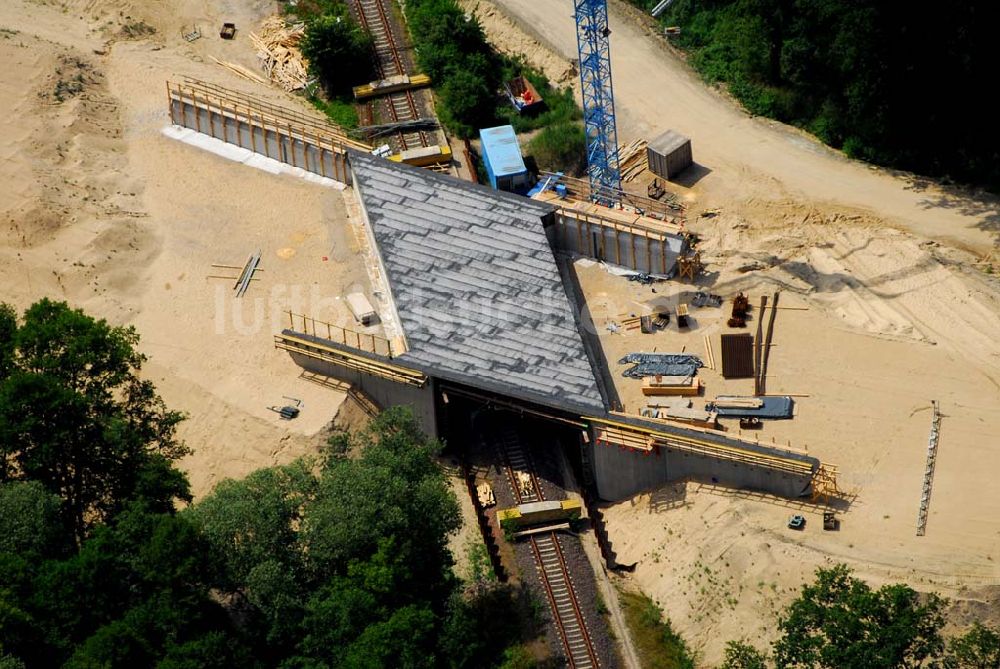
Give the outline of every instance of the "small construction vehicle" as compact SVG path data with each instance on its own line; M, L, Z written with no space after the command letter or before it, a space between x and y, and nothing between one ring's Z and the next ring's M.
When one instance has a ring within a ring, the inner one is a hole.
M791 516L788 522L788 528L795 530L801 530L805 528L806 520L804 516L797 514L792 516Z
M823 517L823 529L826 531L837 531L839 528L839 521L836 517L834 512L824 512Z
M225 22L222 27L220 31L220 37L223 39L230 40L234 39L236 31L236 27L234 23L229 22Z

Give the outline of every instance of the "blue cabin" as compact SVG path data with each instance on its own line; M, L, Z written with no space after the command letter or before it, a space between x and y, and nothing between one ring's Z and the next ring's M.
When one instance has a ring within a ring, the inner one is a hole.
M528 171L524 163L515 133L511 125L504 125L480 130L480 136L482 155L491 186L496 190L524 194L532 184Z

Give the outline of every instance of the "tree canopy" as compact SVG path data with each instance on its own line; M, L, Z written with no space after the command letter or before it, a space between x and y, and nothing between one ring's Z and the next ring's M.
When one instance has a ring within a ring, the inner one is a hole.
M330 5L309 20L301 46L302 54L309 62L310 72L320 80L328 96L334 98L350 94L352 86L370 81L374 76L372 42L371 37L351 18L345 6L339 3Z
M987 104L977 104L975 92L993 78L993 40L987 31L993 29L985 3L964 0L937 7L937 11L912 11L909 7L870 0L676 0L661 18L663 24L681 26L680 44L692 53L691 62L708 80L724 82L749 111L799 125L853 157L1000 190L1000 131ZM653 6L655 0L634 0L638 5Z
M80 541L94 524L108 519L130 501L141 499L159 509L171 508L174 499L190 499L188 484L170 464L188 451L176 437L176 427L183 415L166 408L150 381L139 376L145 357L137 350L138 336L133 328L114 327L61 303L44 299L28 308L19 324L8 306L0 310L0 481L34 481L61 499L61 516Z
M178 512L174 502L190 499L186 477L171 464L187 450L174 437L181 415L166 409L152 385L139 375L143 360L134 329L110 326L62 303L43 300L29 308L20 321L12 308L0 305L0 619L0 665L3 669L156 667L160 669L219 667L484 667L500 665L508 649L529 632L517 624L523 593L507 586L481 584L468 593L454 576L447 540L460 524L457 503L435 458L442 445L422 433L412 415L401 409L386 411L363 432L338 434L319 457L257 471L242 480L223 480L208 497Z

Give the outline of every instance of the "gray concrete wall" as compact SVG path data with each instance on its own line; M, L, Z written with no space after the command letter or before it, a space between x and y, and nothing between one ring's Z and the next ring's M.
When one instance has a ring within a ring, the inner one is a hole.
M671 250L667 243L619 228L617 232L611 227L604 226L595 221L587 221L557 213L555 217L555 224L547 231L550 243L556 249L608 262L644 273L668 275L673 272L677 254Z
M301 138L308 133L293 132L294 126L289 128L262 126L254 122L248 122L246 116L235 111L225 114L214 108L208 108L172 98L170 102L171 119L174 123L310 172L351 185L351 176L347 164L346 154L331 147L320 145L320 139Z
M402 405L409 406L420 423L424 432L433 437L437 437L433 384L432 378L421 388L362 373L290 351L293 361L305 370L337 379L349 383L365 393L382 408Z
M711 482L735 488L761 491L789 498L797 498L810 491L811 477L791 474L767 468L664 449L660 449L659 455L616 446L597 445L593 437L584 447L589 449L598 495L606 501L618 501L669 482L688 478L705 482Z

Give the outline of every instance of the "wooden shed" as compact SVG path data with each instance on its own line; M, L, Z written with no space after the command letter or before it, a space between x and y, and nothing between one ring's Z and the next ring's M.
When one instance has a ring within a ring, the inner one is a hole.
M649 170L660 177L668 180L680 173L692 164L692 152L690 139L672 130L668 130L656 138L647 143L647 158Z

